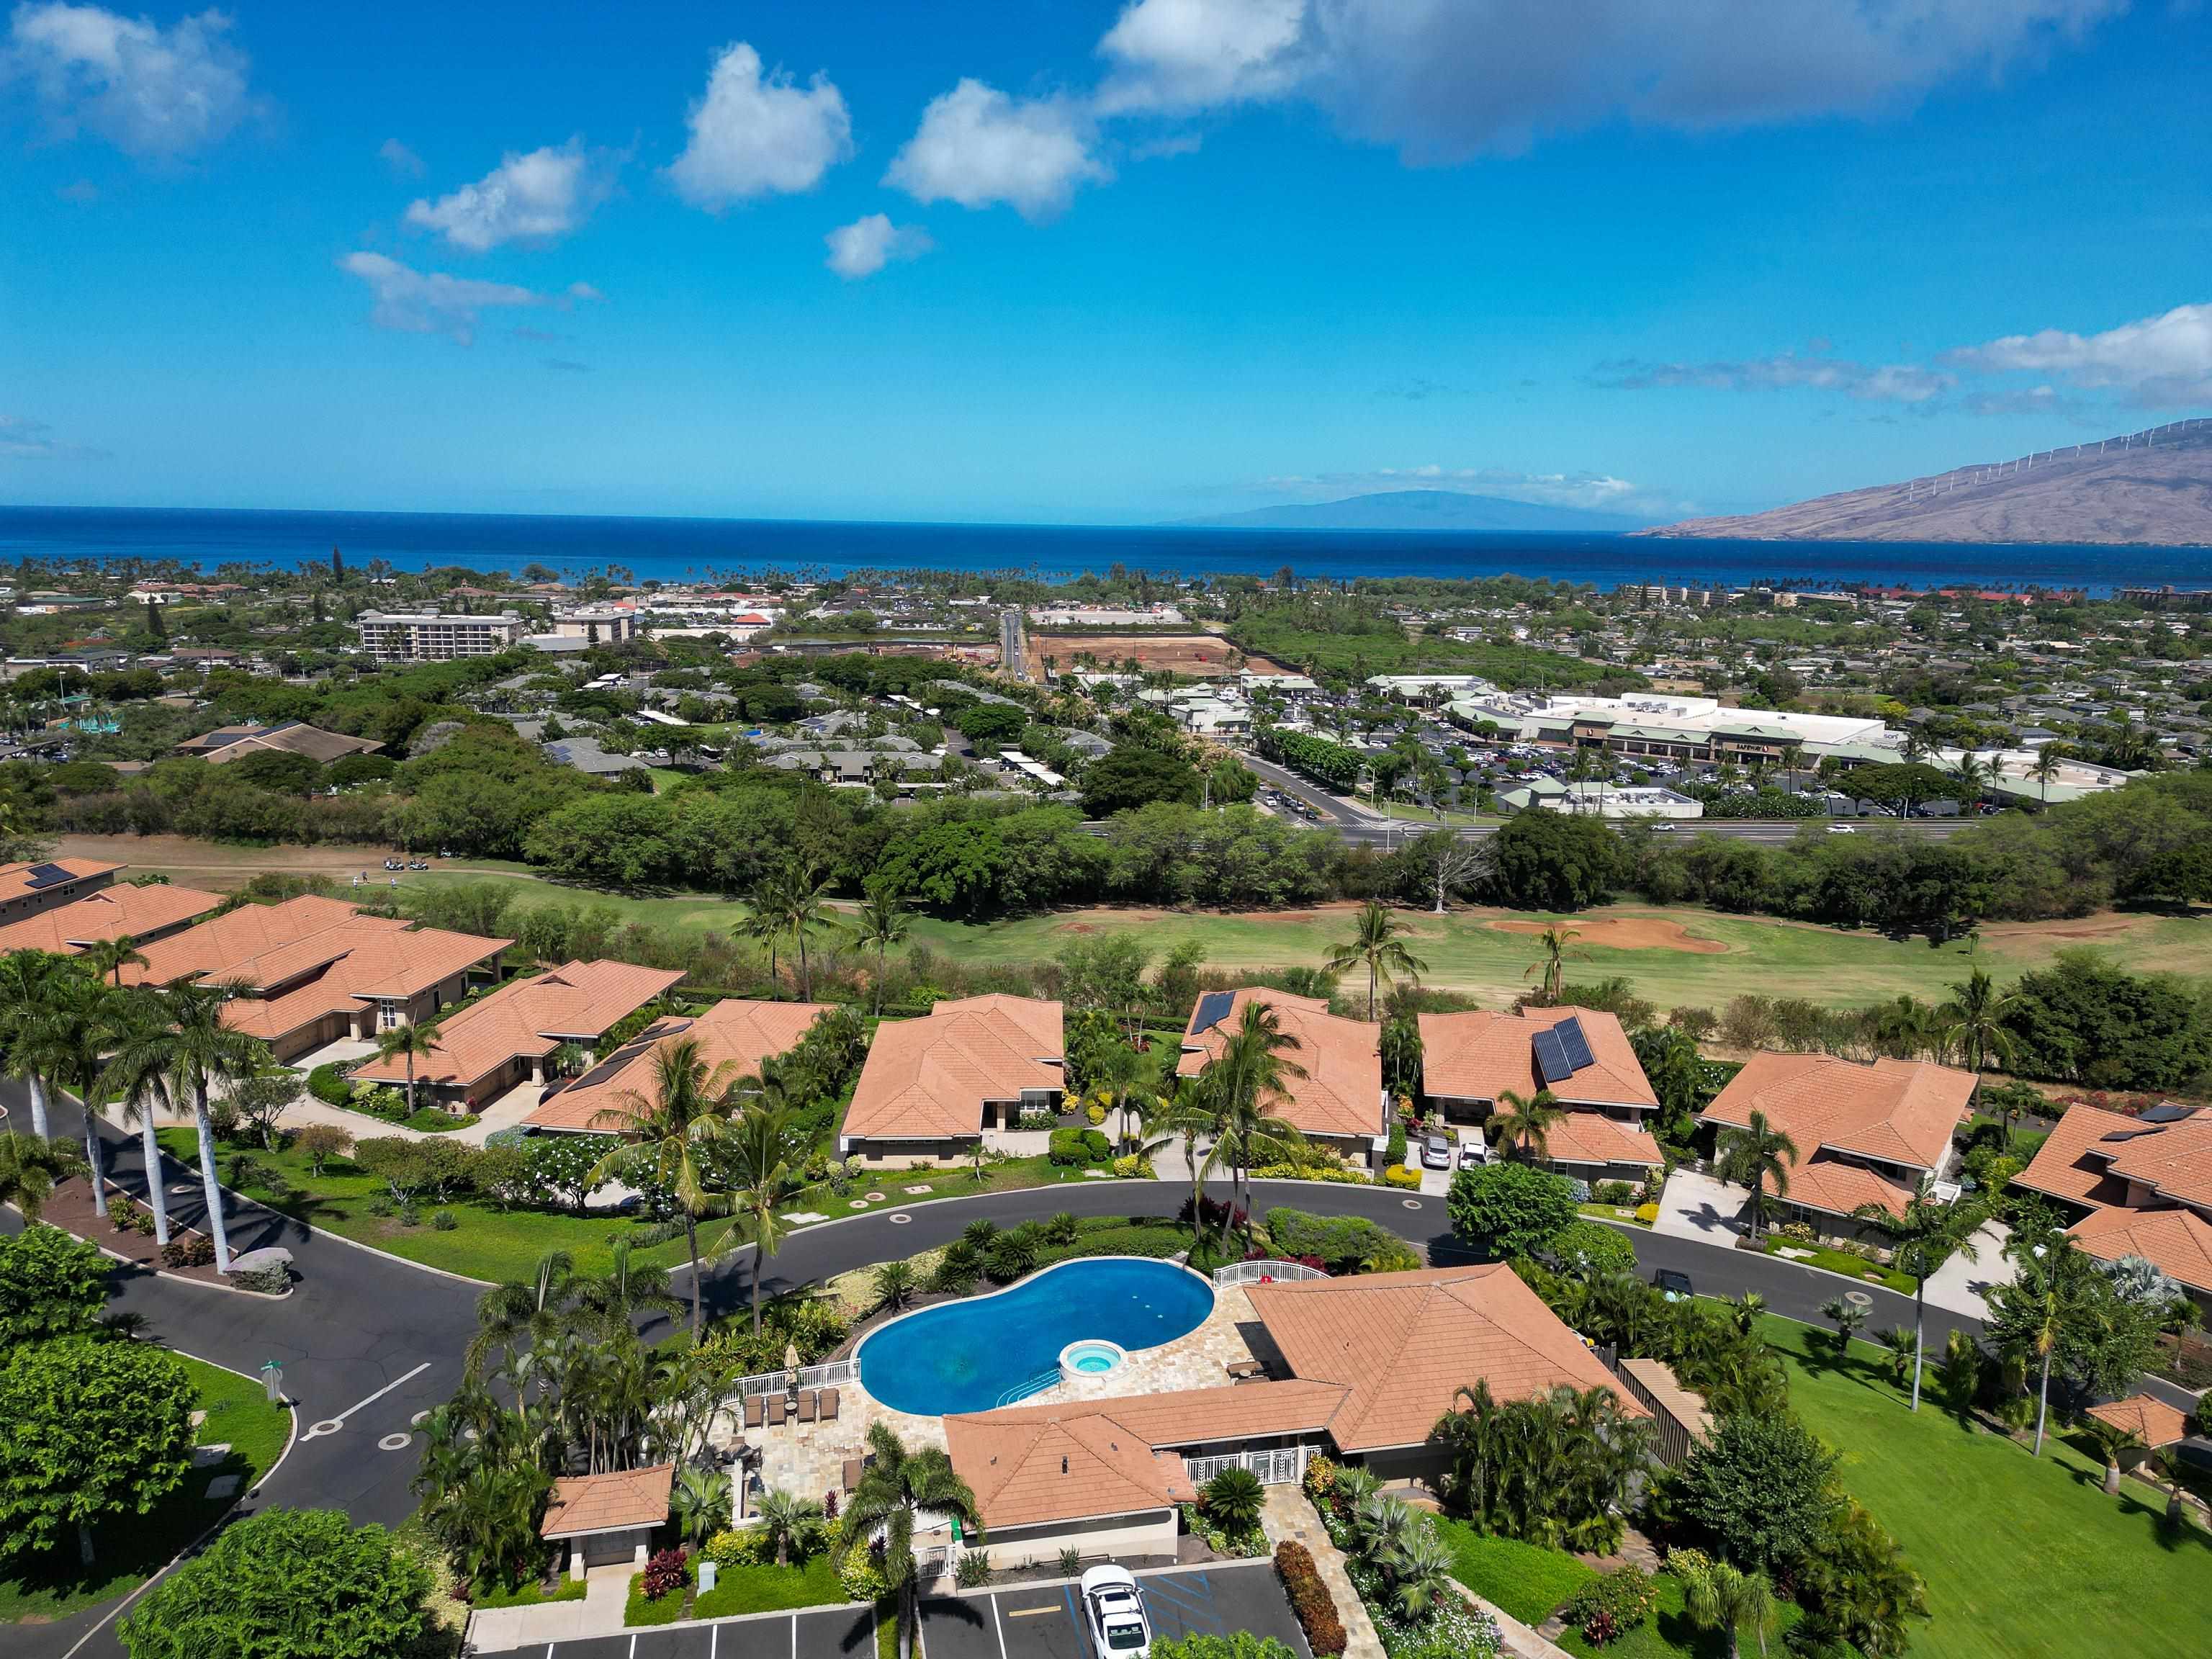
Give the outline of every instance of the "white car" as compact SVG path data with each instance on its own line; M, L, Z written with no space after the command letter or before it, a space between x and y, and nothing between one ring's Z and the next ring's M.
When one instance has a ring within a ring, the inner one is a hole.
M1827 826L1827 833L1833 835L1852 835L1856 833L1855 826L1844 823L1832 823Z
M1097 1659L1147 1659L1152 1636L1136 1579L1127 1570L1115 1565L1103 1565L1086 1571L1079 1580L1080 1599L1090 1638Z

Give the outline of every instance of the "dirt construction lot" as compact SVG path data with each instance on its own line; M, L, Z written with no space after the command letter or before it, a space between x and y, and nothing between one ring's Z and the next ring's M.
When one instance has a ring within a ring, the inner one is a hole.
M1247 667L1255 672L1273 674L1290 672L1265 658L1244 655L1224 638L1205 634L1169 635L1038 634L1028 635L1028 652L1032 675L1042 677L1045 657L1050 657L1060 672L1070 670L1078 657L1088 653L1100 663L1117 669L1133 657L1145 672L1165 671L1199 678L1227 678Z

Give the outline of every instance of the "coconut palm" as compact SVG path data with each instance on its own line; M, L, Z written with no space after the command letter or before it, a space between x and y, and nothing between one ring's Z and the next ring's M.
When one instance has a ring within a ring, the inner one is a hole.
M592 1119L592 1128L620 1135L624 1142L599 1159L586 1178L586 1191L619 1176L672 1192L681 1214L691 1271L691 1325L695 1343L703 1328L697 1221L726 1207L726 1200L708 1188L705 1154L729 1139L731 1063L709 1070L696 1038L684 1036L655 1049L651 1093L626 1089Z
M972 1549L984 1543L984 1527L974 1492L955 1471L946 1453L935 1446L909 1452L887 1423L878 1421L870 1426L866 1443L874 1457L847 1506L844 1527L832 1550L832 1565L841 1570L856 1551L869 1551L879 1539L882 1547L881 1569L886 1587L896 1595L896 1659L912 1659L920 1589L918 1565L913 1550L914 1532L924 1516L958 1521Z
M2039 804L2047 811L2049 787L2061 771L2063 757L2058 752L2057 745L2046 744L2039 749L2029 772L2039 785Z
M794 1553L804 1556L817 1543L825 1525L822 1505L793 1492L778 1488L768 1488L761 1493L753 1506L753 1513L760 1526L763 1547L772 1548L777 1566L787 1567Z
M1891 1242L1895 1268L1914 1278L1915 1318L1910 1408L1917 1412L1920 1401L1924 1350L1924 1293L1927 1279L1960 1253L1972 1261L1978 1253L1973 1237L1988 1214L1986 1201L1940 1204L1917 1193L1895 1214L1875 1203L1860 1206L1854 1214L1884 1234Z
M135 1036L117 1053L114 1061L126 1076L155 1070L165 1075L174 1097L191 1103L194 1115L209 1230L214 1242L218 1273L229 1272L230 1253L215 1158L215 1137L209 1109L210 1085L253 1076L269 1060L266 1044L224 1024L225 1004L248 988L232 982L179 984L166 994L168 1026Z
M1567 945L1579 934L1577 930L1549 925L1537 937L1544 953L1540 960L1524 971L1524 977L1540 974L1540 994L1547 1005L1558 1005L1564 990L1564 964L1568 958L1583 959L1584 952L1570 951Z
M669 1272L659 1265L637 1261L632 1239L617 1237L611 1245L610 1272L600 1277L580 1277L572 1283L573 1299L579 1312L598 1319L609 1329L634 1328L640 1315L647 1313L674 1314L683 1304L672 1292Z
M1302 1047L1297 1038L1282 1028L1273 1006L1253 999L1243 1005L1237 1025L1200 1075L1213 1116L1214 1142L1207 1164L1226 1164L1231 1175L1231 1204L1223 1223L1222 1245L1225 1250L1238 1195L1249 1188L1249 1171L1267 1154L1286 1158L1303 1145L1303 1137L1295 1127L1267 1108L1285 1097L1290 1080L1307 1077L1306 1070L1283 1052Z
M1768 1638L1775 1620L1776 1607L1771 1588L1763 1572L1745 1573L1724 1562L1689 1564L1685 1578L1686 1602L1692 1621L1700 1628L1724 1632L1730 1659L1740 1659L1741 1634L1747 1629L1753 1633L1760 1655L1766 1654Z
M567 1252L556 1250L540 1256L529 1279L503 1282L484 1291L477 1303L478 1327L466 1350L465 1375L472 1383L482 1375L487 1358L501 1347L512 1352L520 1339L528 1338L532 1343L554 1334L567 1310L574 1280L573 1259Z
M408 1022L378 1031L375 1041L377 1060L387 1063L397 1058L404 1061L407 1109L411 1116L416 1109L416 1059L429 1057L442 1036L437 1025Z
M777 969L777 957L784 925L777 912L775 895L775 878L771 874L763 874L746 895L747 912L737 928L744 937L759 942L768 951L768 969L772 998L781 1000L781 981Z
M791 1137L791 1117L783 1109L757 1105L744 1111L724 1139L722 1162L731 1182L730 1203L740 1221L726 1237L724 1249L740 1240L753 1245L750 1296L753 1334L757 1336L761 1328L761 1297L769 1261L780 1247L786 1229L776 1208L790 1175L785 1154Z
M111 1003L108 1033L118 1051L102 1075L99 1091L118 1103L125 1126L136 1126L141 1133L141 1154L157 1246L166 1245L171 1238L165 1182L161 1177L161 1153L156 1133L158 1116L173 1114L174 1104L167 1076L158 1064L151 1064L143 1041L161 1032L168 1024L168 1014L161 994L143 986L122 994Z
M127 936L94 942L85 947L81 958L94 969L98 976L108 979L118 988L121 986L120 973L125 965L146 966L149 959L137 950Z
M1772 1127L1764 1113L1753 1109L1743 1127L1724 1130L1717 1146L1716 1172L1723 1182L1750 1188L1749 1237L1756 1243L1765 1207L1766 1186L1771 1181L1777 1197L1787 1195L1790 1169L1797 1160L1798 1150L1788 1134Z
M2046 1431L2049 1382L2054 1358L2075 1322L2085 1289L2084 1278L2093 1268L2090 1261L2046 1211L2021 1218L2007 1248L2016 1266L2012 1282L1993 1287L1987 1297L1990 1313L1987 1329L2000 1348L2033 1365L2038 1375L2038 1406L2033 1455L2039 1457Z
M1540 1088L1527 1097L1512 1090L1502 1090L1486 1127L1491 1142L1508 1156L1519 1152L1533 1162L1548 1156L1548 1133L1568 1116L1567 1109L1548 1088Z
M4 1048L8 1069L25 1080L29 1098L32 1136L44 1143L50 1136L47 1095L48 1073L42 1062L44 1039L40 1030L58 975L63 970L62 959L36 951L20 951L0 957L0 1048Z
M1951 774L1959 784L1962 807L1970 808L1975 805L1993 779L1995 769L1969 749L1964 751L1951 769Z
M84 1163L66 1142L45 1140L28 1134L12 1132L0 1137L0 1203L13 1204L21 1213L27 1224L37 1224L56 1184L85 1173Z
M815 879L794 860L767 881L754 901L757 911L764 909L780 932L787 932L796 943L799 963L799 997L802 1001L811 1000L808 933L825 924L830 912L826 899L830 882Z
M681 1540L697 1545L729 1527L732 1517L731 1479L726 1472L689 1465L678 1472L670 1495L670 1514ZM778 1565L787 1565L779 1546Z
M1942 1009L1947 1036L1958 1044L1967 1067L1978 1079L1990 1060L2009 1062L2014 1052L2014 1037L2006 1022L2018 1004L2015 994L1997 992L1990 975L1978 966L1972 969L1967 981L1953 985L1954 999ZM2010 1107L2001 1114L2004 1144L2008 1147L2012 1121L2018 1109Z
M1393 912L1376 901L1369 900L1361 910L1352 939L1336 944L1325 969L1331 973L1342 973L1364 963L1369 975L1366 1018L1374 1021L1379 983L1401 975L1416 981L1427 965L1407 951L1400 936L1406 931Z
M40 1006L25 1023L20 1041L20 1054L33 1073L45 1077L50 1088L76 1093L82 1107L85 1157L91 1180L94 1208L98 1209L106 1203L104 1150L98 1131L99 1115L95 1085L100 1072L100 1053L106 1036L108 987L71 966L52 975L43 984Z
M881 1015L888 949L905 943L910 931L911 917L895 896L873 890L847 929L856 945L875 951L876 963L873 987L873 1009L878 1018Z

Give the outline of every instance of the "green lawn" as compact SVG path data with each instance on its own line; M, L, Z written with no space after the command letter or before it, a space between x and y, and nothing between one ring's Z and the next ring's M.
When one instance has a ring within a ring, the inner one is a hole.
M2077 1448L2054 1439L2039 1461L2002 1437L1974 1431L1929 1403L1912 1414L1881 1368L1874 1346L1856 1345L1851 1361L1839 1369L1810 1356L1807 1328L1770 1318L1765 1334L1791 1367L1792 1402L1810 1426L1843 1455L1843 1481L1898 1538L1927 1584L1933 1620L1915 1632L1912 1651L1923 1659L2078 1659L2086 1653L2122 1652L2132 1659L2180 1659L2212 1653L2212 1538L2193 1525L2177 1535L2164 1523L2162 1498L2132 1482L2117 1500L2102 1493L2100 1465Z
M486 1609L539 1605L582 1600L588 1591L586 1583L562 1576L550 1591L546 1591L539 1582L534 1580L514 1589L500 1589L480 1590L473 1595L470 1605L479 1609Z
M0 1625L51 1622L126 1593L166 1564L230 1507L233 1499L210 1499L204 1493L211 1480L224 1475L240 1476L240 1492L249 1491L272 1468L289 1443L291 1415L286 1407L268 1404L259 1382L179 1354L194 1381L200 1407L209 1413L196 1438L201 1446L228 1443L231 1451L219 1464L195 1467L181 1486L148 1516L115 1521L96 1531L94 1566L80 1572L73 1542L50 1573L24 1571L17 1577L0 1577Z
M1594 1575L1593 1571L1565 1553L1479 1532L1463 1522L1439 1516L1436 1524L1454 1556L1454 1577L1508 1614L1532 1626L1539 1626Z
M797 1565L779 1567L771 1563L720 1569L715 1589L696 1596L691 1617L715 1618L842 1603L848 1599L825 1551Z

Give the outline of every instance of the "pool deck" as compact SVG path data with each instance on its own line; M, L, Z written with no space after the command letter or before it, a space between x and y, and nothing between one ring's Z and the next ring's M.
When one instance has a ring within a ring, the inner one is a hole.
M1226 1367L1252 1361L1261 1327L1243 1287L1218 1287L1213 1308L1206 1320L1187 1334L1156 1347L1133 1352L1124 1365L1103 1375L1054 1385L1018 1402L1024 1406L1121 1397L1228 1385L1231 1380ZM838 1421L751 1431L744 1437L762 1452L759 1470L763 1485L817 1500L829 1491L842 1491L843 1464L863 1455L870 1425L886 1422L909 1449L946 1446L942 1418L901 1413L880 1403L857 1383L841 1389ZM736 1442L726 1435L717 1442L726 1450Z

